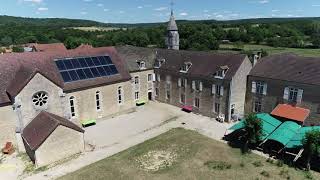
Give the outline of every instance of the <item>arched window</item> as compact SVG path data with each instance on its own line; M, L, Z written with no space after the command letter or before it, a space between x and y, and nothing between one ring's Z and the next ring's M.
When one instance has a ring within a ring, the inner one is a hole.
M123 90L121 86L119 86L118 89L118 104L122 104L123 102Z
M75 117L76 116L75 107L75 98L76 97L72 96L69 98L70 106L71 117Z
M99 111L101 110L101 102L100 91L97 91L96 94L96 110Z

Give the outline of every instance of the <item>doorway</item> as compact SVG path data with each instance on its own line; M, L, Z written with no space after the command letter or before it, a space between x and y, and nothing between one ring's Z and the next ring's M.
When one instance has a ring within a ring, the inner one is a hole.
M150 101L153 100L152 96L152 92L148 92L148 98Z

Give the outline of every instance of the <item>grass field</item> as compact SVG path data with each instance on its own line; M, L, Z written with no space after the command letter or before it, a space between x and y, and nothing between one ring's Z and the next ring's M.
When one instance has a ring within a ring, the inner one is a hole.
M300 170L296 170L280 163L275 162L267 162L266 159L254 154L241 155L240 149L232 148L226 144L210 139L193 131L180 129L175 129L115 155L83 168L75 172L60 178L60 180L83 180L122 179L131 179L135 180L150 179L164 180L175 179L197 179L201 180L214 179L235 179L239 180L262 179L305 179L309 178L320 179L320 175L314 172L306 173Z
M245 50L259 50L263 49L267 51L269 55L275 54L284 53L288 52L293 53L304 56L313 57L319 57L320 55L320 49L310 49L292 48L280 48L282 47L277 48L269 46L263 45L257 45L249 44L245 44L242 49ZM221 43L220 48L226 49L230 49L235 48L232 44L222 44Z

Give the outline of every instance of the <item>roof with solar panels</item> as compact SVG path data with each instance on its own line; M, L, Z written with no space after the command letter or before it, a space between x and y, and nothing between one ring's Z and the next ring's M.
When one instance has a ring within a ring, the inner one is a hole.
M124 61L118 54L114 47L87 48L83 48L63 51L33 52L17 53L5 54L0 56L0 106L10 105L12 100L28 83L37 73L39 73L67 92L77 91L105 85L127 81L131 79L131 77L127 69Z

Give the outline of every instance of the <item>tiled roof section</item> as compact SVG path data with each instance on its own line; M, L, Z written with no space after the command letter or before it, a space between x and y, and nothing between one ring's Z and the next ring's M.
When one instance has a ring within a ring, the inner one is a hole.
M33 44L29 44L36 50L34 51L41 52L46 52L59 51L57 52L61 51L65 51L67 50L63 43L59 43L45 44L39 44L35 43Z
M42 111L25 127L22 133L22 136L25 141L30 148L31 150L35 150L39 148L43 142L47 139L58 126L64 126L79 132L84 133L84 130L75 124L70 121L66 119L48 112Z
M103 47L99 48L79 49L56 52L36 52L16 53L6 54L0 55L0 106L6 105L11 102L7 94L8 89L12 95L16 95L21 89L21 85L13 85L13 83L18 82L22 82L22 88L29 82L28 79L33 76L36 71L40 73L66 91L74 91L88 88L96 86L115 83L124 81L132 79L130 75L126 68L125 62L120 57L114 47ZM112 76L78 81L68 83L64 83L60 74L55 64L54 60L60 58L80 57L93 56L100 56L103 55L109 55L112 61L115 65L120 74ZM21 72L23 75L18 74Z
M126 61L126 64L129 71L132 72L139 71L138 61L144 61L145 63L146 69L153 69L154 64L155 62L156 54L156 50L151 48L146 48L130 46L120 46L115 48L117 49L119 56Z
M297 121L302 122L304 122L308 117L310 113L310 110L308 109L301 108L286 104L279 104L271 113L272 115L285 118L288 119Z
M157 53L157 59L165 59L165 63L161 65L161 69L163 69L178 73L179 73L180 69L185 62L191 62L192 65L187 74L191 76L198 77L213 77L214 73L216 73L222 66L226 66L229 68L224 79L231 80L234 75L238 69L245 59L247 55L237 54L232 54L212 53L208 52L190 51L185 51L179 50L181 51L169 50L159 49Z
M274 55L260 59L258 63L253 68L249 75L254 76L282 80L309 84L320 85L320 58L308 57L304 57L287 53L282 54Z

